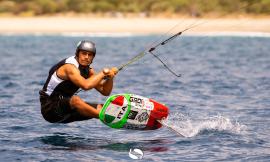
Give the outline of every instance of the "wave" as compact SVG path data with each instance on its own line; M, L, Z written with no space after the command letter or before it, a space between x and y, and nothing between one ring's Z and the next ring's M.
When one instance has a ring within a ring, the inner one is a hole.
M170 114L170 116L166 119L162 121L162 124L174 131L178 134L184 137L193 137L199 134L204 131L210 131L227 132L237 134L241 134L247 127L243 125L236 121L234 122L227 118L220 115L211 117L207 117L204 119L196 119L198 120L191 119L184 115L180 113L173 113L175 114Z

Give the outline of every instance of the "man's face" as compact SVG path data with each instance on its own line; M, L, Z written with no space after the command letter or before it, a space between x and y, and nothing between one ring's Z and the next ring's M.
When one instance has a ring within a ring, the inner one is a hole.
M92 52L84 51L79 51L78 57L78 61L80 65L85 66L87 66L91 64L94 58L94 54Z

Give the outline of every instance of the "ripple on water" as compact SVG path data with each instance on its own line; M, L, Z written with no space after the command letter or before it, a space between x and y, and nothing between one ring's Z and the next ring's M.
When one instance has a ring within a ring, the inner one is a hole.
M176 78L163 68L161 64L150 55L146 55L141 61L135 63L119 73L116 78L112 94L123 93L133 93L151 98L167 105L171 113L167 122L186 137L180 137L165 127L154 131L115 130L103 125L100 121L96 119L68 124L49 124L41 117L38 92L42 87L52 65L66 57L74 54L77 42L82 39L89 39L95 42L99 51L92 66L98 72L105 66L116 66L125 62L133 56L140 49L156 36L121 37L100 37L76 36L72 37L64 36L0 36L0 53L9 56L1 58L0 79L0 138L1 152L0 161L127 161L131 160L128 155L130 148L140 148L144 153L143 161L265 161L269 160L270 123L269 98L270 86L269 63L270 39L255 37L190 37L186 36L175 40L157 50L164 62L177 73L183 73L182 77ZM92 91L78 93L89 101L104 102L107 97L102 97L97 93Z

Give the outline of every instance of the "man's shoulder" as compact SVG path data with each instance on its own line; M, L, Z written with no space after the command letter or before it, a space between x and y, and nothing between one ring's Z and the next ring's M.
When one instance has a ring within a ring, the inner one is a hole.
M76 67L78 68L79 66L79 64L75 57L76 56L72 56L67 58L66 57L65 64L72 64Z
M66 63L68 64L64 64L61 68L69 71L78 70L78 68L73 64L72 64Z
M64 64L60 69L59 67L58 75L61 75L62 77L63 78L68 78L72 75L76 74L80 74L79 70L72 64ZM66 80L68 79L64 79Z

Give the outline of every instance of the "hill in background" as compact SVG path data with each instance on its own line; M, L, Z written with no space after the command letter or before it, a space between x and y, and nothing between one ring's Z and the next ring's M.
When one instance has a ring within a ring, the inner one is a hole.
M179 16L204 17L208 17L225 14L236 15L242 14L253 15L270 15L270 0L213 0L209 1L203 0L0 0L0 15L4 16L8 15L25 16L56 15L90 14L105 16L119 17L120 16L131 16L154 17L168 17Z

